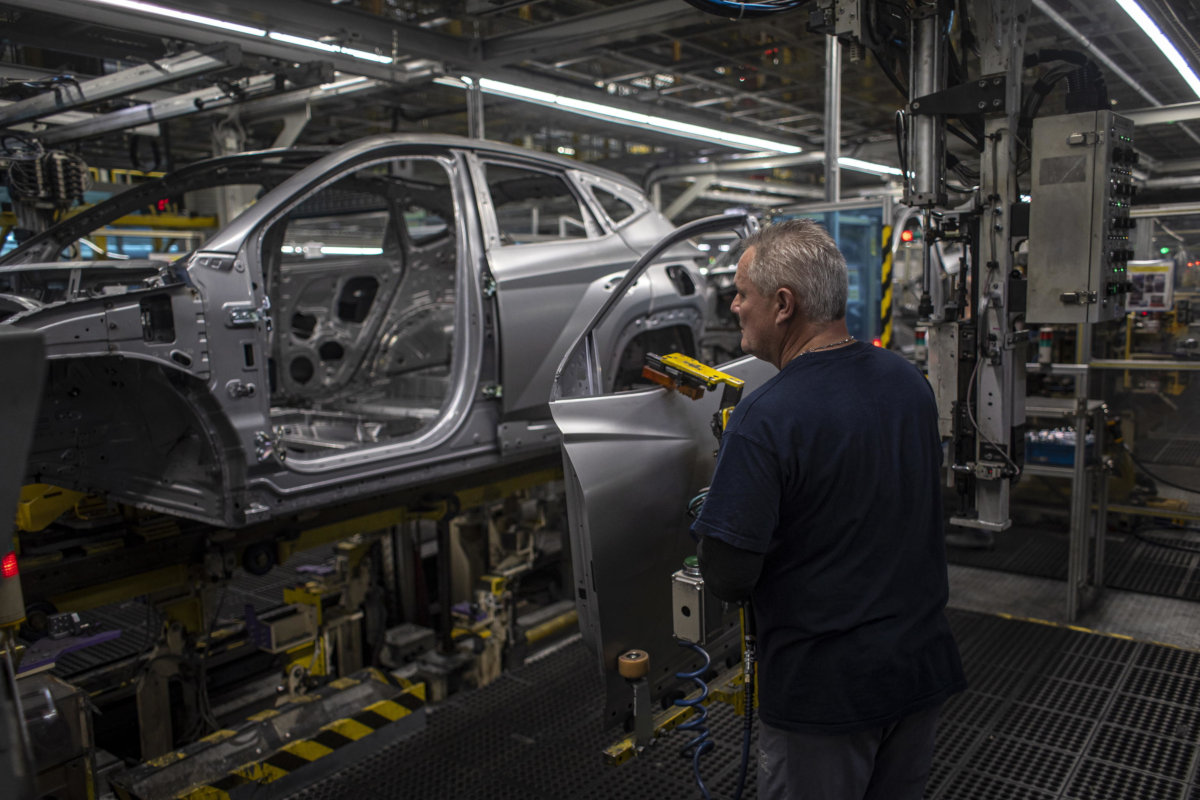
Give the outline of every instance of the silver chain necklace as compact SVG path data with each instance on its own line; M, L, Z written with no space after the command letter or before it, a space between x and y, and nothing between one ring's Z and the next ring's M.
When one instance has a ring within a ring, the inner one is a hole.
M855 341L855 337L851 336L848 336L840 340L804 350L798 355L802 355L822 350L830 349L836 347Z

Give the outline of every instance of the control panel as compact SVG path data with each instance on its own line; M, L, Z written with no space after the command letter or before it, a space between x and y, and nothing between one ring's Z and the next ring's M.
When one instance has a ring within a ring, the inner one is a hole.
M1035 119L1032 132L1031 199L1028 252L1028 305L1026 319L1029 323L1094 323L1121 318L1125 314L1126 297L1132 288L1127 267L1134 254L1130 238L1136 221L1129 214L1136 191L1132 173L1139 157L1133 147L1133 122L1110 111L1092 111Z

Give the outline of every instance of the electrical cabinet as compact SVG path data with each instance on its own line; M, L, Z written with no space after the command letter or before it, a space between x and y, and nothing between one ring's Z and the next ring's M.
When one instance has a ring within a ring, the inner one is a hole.
M1031 199L1028 256L1028 305L1026 319L1028 323L1095 323L1121 318L1131 286L1126 268L1134 253L1129 239L1135 222L1129 215L1136 188L1133 183L1133 169L1138 159L1133 147L1133 122L1110 111L1092 111L1034 120L1032 132Z

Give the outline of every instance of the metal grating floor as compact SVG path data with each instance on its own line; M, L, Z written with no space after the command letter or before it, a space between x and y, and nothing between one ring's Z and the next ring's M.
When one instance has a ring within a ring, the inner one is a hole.
M932 800L1200 800L1197 764L1200 741L1200 653L1069 629L953 609L947 611L960 644L971 688L948 703L942 717L926 797ZM577 642L506 675L487 688L458 696L432 711L425 731L352 765L292 796L296 800L407 800L411 798L550 800L625 797L698 798L687 761L676 754L686 734L672 732L648 754L616 769L604 766L600 754L611 738L599 731L602 692L591 653ZM709 716L717 747L703 759L703 773L714 798L730 798L736 782L742 723L726 706L717 705ZM745 798L756 797L752 770Z
M1105 542L1106 585L1110 588L1181 599L1200 601L1200 548L1193 552L1161 547L1128 534L1110 533ZM1069 541L1065 532L1015 526L996 535L991 549L947 548L947 560L953 564L1066 581Z
M1154 464L1200 467L1200 441L1176 438L1168 439L1149 439L1137 442L1135 451L1142 460Z

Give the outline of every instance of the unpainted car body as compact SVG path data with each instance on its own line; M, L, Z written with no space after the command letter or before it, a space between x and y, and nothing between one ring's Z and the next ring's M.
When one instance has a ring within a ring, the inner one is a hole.
M559 437L546 408L556 367L578 333L640 255L673 228L630 181L608 171L502 144L445 136L388 135L361 140L330 152L246 154L212 162L225 176L214 178L200 165L130 190L42 233L0 261L0 325L43 333L49 361L42 406L27 479L103 493L121 502L225 526L238 526L294 512L459 476L556 451ZM703 301L693 248L682 244L640 276L597 341L609 388L637 380L643 351L694 350L702 329ZM140 204L186 196L194 203L245 209L190 253L120 261L79 256L111 254L95 230L116 241L111 223Z

